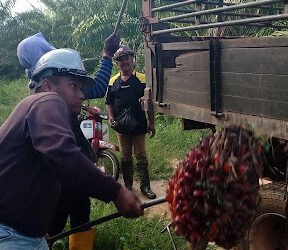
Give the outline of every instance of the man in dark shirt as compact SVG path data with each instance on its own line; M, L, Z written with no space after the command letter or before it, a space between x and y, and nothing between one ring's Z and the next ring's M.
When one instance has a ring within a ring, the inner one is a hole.
M145 75L134 71L134 53L127 45L122 45L115 53L113 58L116 60L116 64L119 68L120 72L111 78L108 87L106 97L106 108L109 115L109 123L117 132L118 140L120 144L121 158L121 162L124 182L126 187L130 190L132 190L133 180L133 151L135 156L137 164L137 170L139 175L141 192L149 199L156 199L156 194L150 189L150 181L148 165L148 161L146 153L146 133L151 133L150 137L155 136L154 115L154 110L147 111L149 123L147 126L146 116L141 106L140 100L143 96L146 85ZM121 125L121 120L131 121Z
M62 183L78 190L84 194L108 202L113 201L119 212L124 216L130 218L138 217L143 214L140 201L135 195L115 181L112 177L101 172L85 155L80 152L80 148L76 146L74 134L71 129L71 114L79 113L84 98L82 87L90 82L94 83L93 79L89 78L83 66L79 53L70 49L58 49L49 52L40 58L33 73L32 80L39 82L38 93L27 97L19 103L6 121L0 128L0 249L49 249L44 238L50 225L61 188Z
M59 198L54 216L54 223L51 224L48 233L50 237L60 233L64 230L69 215L70 218L70 227L73 228L89 222L90 218L90 198L69 187L62 185L61 194ZM46 53L57 48L47 42L41 32L23 39L17 47L17 55L20 63L25 69L26 76L30 79L29 84L30 94L35 93L35 87L37 90L37 82L31 80L33 72L39 59ZM101 60L99 70L94 76L95 84L85 85L83 91L86 99L91 99L104 97L110 78L113 66L112 61L112 56L119 47L120 33L112 33L105 41ZM83 134L80 128L80 123L78 119L78 114L73 115L71 120L72 126L72 130L75 136L77 146L81 147L81 152L85 154L94 163L97 161L95 153L90 144ZM93 250L94 233L94 229L90 228L77 233L69 235L69 249L79 248L79 245L85 245L85 250ZM53 245L50 242L50 247Z

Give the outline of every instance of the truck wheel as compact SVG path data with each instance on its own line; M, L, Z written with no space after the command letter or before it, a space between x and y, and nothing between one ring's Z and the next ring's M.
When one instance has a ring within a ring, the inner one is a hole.
M280 215L285 216L285 212L286 202L285 198L286 184L285 182L274 182L276 183L272 183L261 186L259 191L261 198L261 199L257 213L256 217L255 217L254 221L260 216L266 213L275 213ZM234 247L234 250L249 250L248 239L248 233L247 231L246 235L237 246Z

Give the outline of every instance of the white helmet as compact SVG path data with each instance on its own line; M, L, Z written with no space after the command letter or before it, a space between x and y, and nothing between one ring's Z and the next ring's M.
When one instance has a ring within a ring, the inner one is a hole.
M95 80L88 76L87 72L85 69L79 53L75 50L67 48L63 48L61 49L56 49L49 52L45 54L41 57L37 63L32 75L32 79L38 83L38 87L40 86L43 78L47 76L51 76L74 75L86 78L86 83L95 84Z

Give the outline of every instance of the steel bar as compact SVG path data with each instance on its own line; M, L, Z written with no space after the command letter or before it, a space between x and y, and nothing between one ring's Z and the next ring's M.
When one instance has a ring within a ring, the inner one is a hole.
M208 24L204 24L192 26L190 26L178 28L167 29L155 31L152 32L152 35L156 35L161 34L176 32L192 30L204 29L211 28L237 25L251 23L256 23L268 21L273 21L286 19L288 18L288 14L282 14L278 15L268 16L251 18L229 21L217 23Z
M167 231L172 245L173 246L173 250L177 250L176 246L171 233L170 228L172 224L172 222L170 222L166 227L162 229L161 233L163 233Z
M258 17L267 16L265 15L259 15L247 13L239 13L227 12L223 12L222 15L225 16L233 16L248 17ZM191 23L192 21L192 19L178 19L180 20L176 20L175 22L184 23ZM202 24L202 21L201 22Z
M159 7L151 9L152 12L162 11L170 8L183 6L196 3L197 2L199 1L197 0L188 0L183 2L171 4L164 6Z
M54 242L57 240L75 233L78 232L89 229L90 227L95 226L108 221L122 216L121 214L117 212L118 213L111 214L107 216L100 218L94 221L89 222L79 226L71 229L65 232L58 234L47 239L47 242L50 243ZM144 209L152 206L166 202L166 198L164 197L160 197L160 198L152 200L152 201L145 203L142 204L142 208Z
M278 29L288 29L288 26L282 25L274 25L269 22L270 23L259 23L245 24L245 26L263 27L268 27ZM195 20L179 20L175 22L180 23L185 23L194 24L195 22ZM210 22L201 20L201 24L214 24L217 22Z
M245 24L245 26L249 26L262 27L266 27L278 29L287 29L288 27L288 26L282 25L274 25L270 23L272 22L266 22L268 23L263 22L265 23L259 23Z
M159 11L160 12L165 12L165 11L181 13L192 13L196 11L193 9L184 9L168 8L170 9ZM277 7L273 7L274 10L277 11L282 11L283 13L284 9L284 8ZM208 1L210 2L205 2L206 5L210 4L217 5L220 3L218 2L212 2ZM227 5L228 6L235 5L235 3L224 3L223 1L223 6ZM271 8L267 6L262 6L259 8L263 9L267 9L267 10ZM252 15L257 16L256 14L248 13L245 14L250 14L252 17ZM257 8L256 6L255 8ZM224 13L223 14L224 16Z
M220 3L217 1L211 1L207 0L209 1L205 2L206 5L210 4L217 5ZM239 3L227 2L223 2L223 5L229 6L236 5ZM260 7L264 9L269 9L270 7L271 6L264 5ZM283 12L283 7L274 7L275 10L282 10Z
M257 17L266 16L263 14L259 14L245 13L241 13L227 12L223 12L222 15L229 16L233 16L248 17ZM179 22L184 19L180 19L175 21L175 22ZM195 12L194 10L193 12ZM191 13L190 11L189 13ZM206 15L208 15L207 13Z
M120 12L117 19L114 30L114 34L115 33L119 30L119 28L122 18L123 14L126 7L127 1L129 0L123 0L122 6L121 7Z
M167 11L172 12L187 13L195 12L195 10L193 9L184 9L172 8L168 8L170 9L160 11L158 12L163 12Z
M229 16L233 16L248 17L259 17L264 16L266 15L260 14L245 13L241 13L227 12L223 12L222 15Z
M211 4L216 5L220 4L219 3L218 1L211 1L207 0L209 1L205 1L206 6L207 5ZM238 4L239 3L229 2L223 2L223 5L226 6L230 6L234 5L233 6ZM266 5L261 6L262 9L268 9L270 8L269 4L268 6ZM283 12L283 7L274 7L275 10L282 10ZM258 8L256 7L251 7L254 8ZM282 0L281 2L283 2Z
M197 12L175 16L159 19L159 22L167 22L185 18L189 17L193 17L201 15L213 14L222 12L230 10L234 10L246 8L246 7L259 6L265 4L281 2L283 0L263 0L265 1L257 2L245 3L231 6L227 6L218 8L205 10Z
M176 246L172 237L172 235L169 227L167 227L167 231L171 242L174 250L177 250Z

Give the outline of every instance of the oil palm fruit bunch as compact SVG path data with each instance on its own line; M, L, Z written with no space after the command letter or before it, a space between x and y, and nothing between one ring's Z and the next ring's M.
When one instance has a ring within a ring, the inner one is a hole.
M182 235L190 242L213 241L218 245L227 249L231 248L241 239L251 223L259 202L258 192L259 188L259 178L261 171L261 158L259 155L261 150L261 146L249 130L235 126L229 126L218 131L214 134L202 139L199 145L193 148L189 151L184 159L179 162L177 168L170 179L166 193L166 198L170 210L172 214L173 223L172 224L177 235Z

